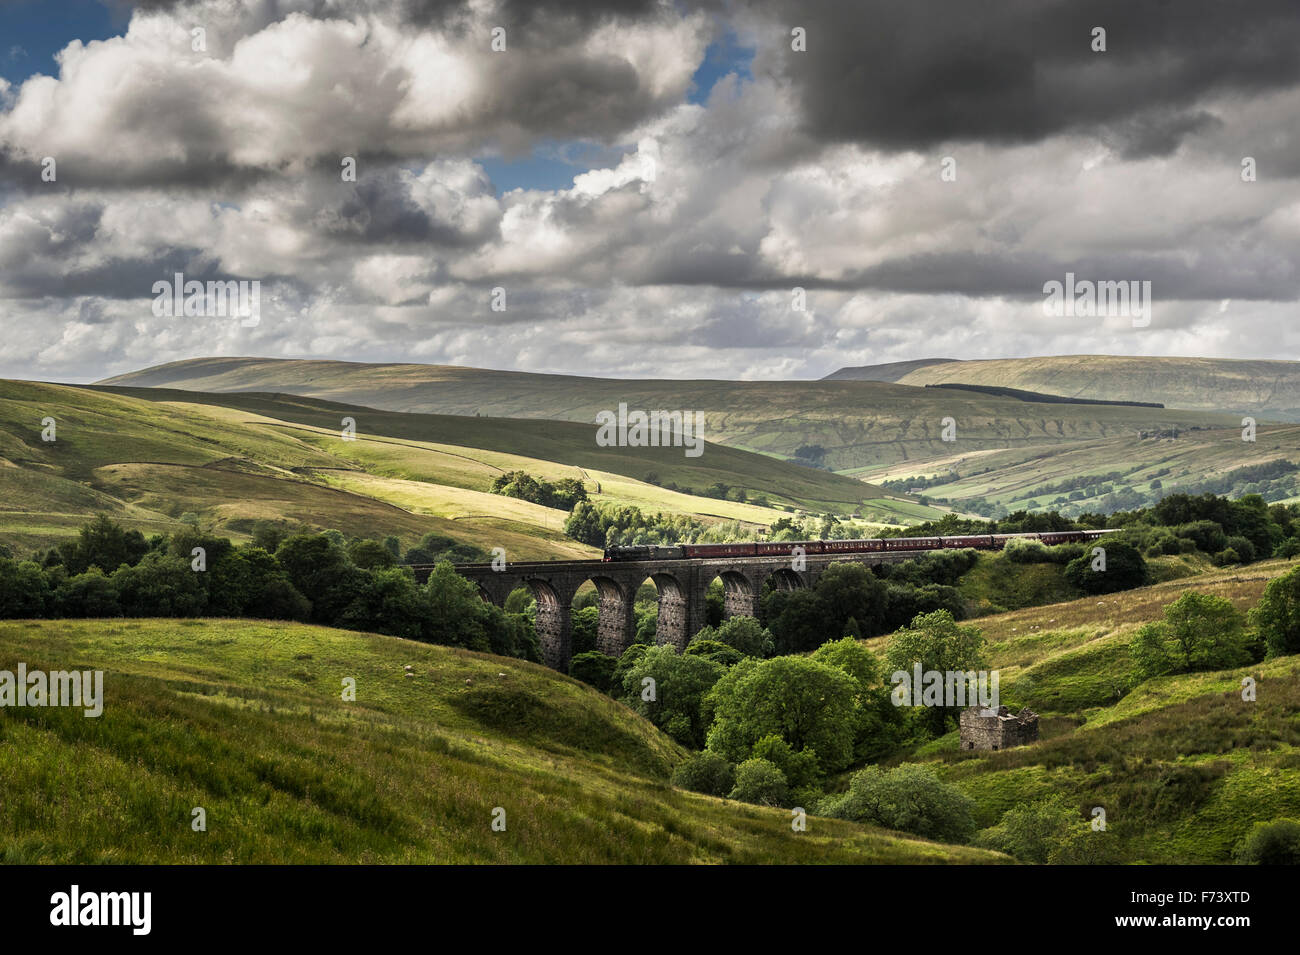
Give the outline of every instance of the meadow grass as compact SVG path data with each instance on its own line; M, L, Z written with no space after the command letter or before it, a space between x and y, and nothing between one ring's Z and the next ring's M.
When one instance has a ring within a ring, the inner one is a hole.
M0 860L12 863L218 863L481 862L575 863L923 863L1008 861L995 853L933 843L846 822L810 818L807 833L793 833L789 813L676 791L666 779L685 752L641 717L587 686L534 664L397 639L294 624L228 620L96 620L0 622L0 668L96 668L105 670L104 715L88 720L78 709L0 709ZM190 828L194 807L206 809L206 832ZM343 678L356 680L356 702L341 700ZM490 828L496 806L506 810L506 831Z

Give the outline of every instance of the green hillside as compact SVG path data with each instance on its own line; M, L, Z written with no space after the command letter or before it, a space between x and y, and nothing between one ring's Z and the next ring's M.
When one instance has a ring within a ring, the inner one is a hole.
M1159 402L1168 407L1259 416L1275 420L1300 421L1300 361L1086 355L1006 359L917 361L896 376L894 364L841 369L827 378L835 380L871 380L884 375L905 385L956 383L1009 387L1050 394L1094 399Z
M695 795L669 788L667 776L685 752L638 715L584 685L534 664L390 638L300 625L238 621L0 621L0 668L103 669L104 711L97 719L68 708L0 708L0 862L13 863L811 863L997 862L1006 858L974 849L941 845L844 822L811 818L806 833L793 833L789 813ZM206 832L192 830L192 809L206 810ZM355 679L356 702L342 701L343 678ZM505 809L505 832L490 828L496 807Z
M74 534L90 515L101 511L146 534L177 531L183 517L235 537L246 536L256 520L266 519L367 537L396 535L407 545L432 532L486 548L501 546L519 559L593 556L598 552L563 535L566 512L490 493L493 479L509 470L522 470L550 480L567 477L581 481L594 501L691 516L707 523L726 520L764 527L793 509L849 512L878 490L851 479L730 448L709 446L699 458L685 458L678 449L597 448L591 427L567 422L401 414L290 396L214 395L144 389L115 389L0 381L0 539L22 553ZM646 477L698 491L718 482L763 494L785 510L669 490L647 481ZM344 416L356 420L356 440L343 441L339 430ZM55 419L56 441L42 441L42 420Z
M1292 424L1258 424L1254 441L1243 441L1241 426L1121 436L1071 445L1041 445L1028 448L980 452L963 451L929 460L901 463L881 468L859 469L856 473L900 491L913 490L930 500L945 501L958 510L976 510L987 515L994 510L1058 510L1070 516L1089 510L1109 511L1151 505L1168 493L1262 494L1268 501L1289 500L1300 493L1300 426Z
M942 440L943 419L954 418L958 445L965 453L1047 447L1135 435L1142 431L1175 428L1239 426L1239 418L1204 411L1064 404L1040 406L1008 398L874 381L810 381L754 382L703 380L627 380L544 375L443 366L226 358L179 362L109 379L109 384L181 388L213 392L282 391L400 411L467 415L480 414L593 422L598 411L626 402L630 408L668 408L699 411L704 417L706 438L721 444L783 458L813 452L822 466L838 471L881 467L951 455L955 446Z
M1226 598L1243 611L1255 604L1269 580L1294 568L1293 562L1270 561L1239 568L1224 569L1140 589L980 618L976 623L988 643L988 664L1000 672L1002 701L1016 710L1026 705L1040 715L1040 743L981 755L958 751L956 730L906 759L929 762L978 802L980 826L993 826L1004 811L1057 793L1086 818L1095 805L1106 809L1108 844L1123 862L1224 864L1231 861L1231 850L1255 822L1300 814L1300 657L1289 656L1234 670L1155 678L1130 689L1128 645L1140 625L1160 618L1162 608L1190 590ZM1242 701L1240 680L1247 675L1257 679L1257 703ZM891 638L868 641L878 651Z

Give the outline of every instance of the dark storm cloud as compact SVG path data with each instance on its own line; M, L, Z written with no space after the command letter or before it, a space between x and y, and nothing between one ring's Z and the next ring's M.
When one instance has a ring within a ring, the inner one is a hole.
M497 5L504 25L534 25L558 19L574 20L586 24L610 18L640 18L652 15L660 5L657 0L501 0ZM463 9L467 4L462 0L404 0L396 5L402 9L407 22L419 24L436 24L452 13Z
M1113 129L1128 154L1168 154L1187 133L1204 123L1194 105L1208 95L1232 92L1254 93L1295 85L1300 79L1300 6L1293 0L1091 0L1085 4L1074 0L870 0L853 4L812 0L772 0L762 6L777 35L761 47L756 68L786 75L797 87L808 132L824 140L862 142L889 149L925 148L948 141L1033 142L1065 131ZM807 53L790 51L790 29L799 25L807 30ZM1100 25L1107 31L1107 52L1092 52L1091 31Z
M1150 281L1155 300L1212 300L1225 298L1266 301L1289 301L1300 297L1300 268L1280 249L1269 255L1248 257L1212 250L1186 256L1134 253L1089 256L1070 260L1029 252L993 255L965 252L924 255L890 261L832 282L810 277L804 281L808 287L867 289L897 293L943 294L954 293L971 296L1000 296L1013 299L1042 299L1044 282L1065 280L1066 272L1074 272L1077 281Z

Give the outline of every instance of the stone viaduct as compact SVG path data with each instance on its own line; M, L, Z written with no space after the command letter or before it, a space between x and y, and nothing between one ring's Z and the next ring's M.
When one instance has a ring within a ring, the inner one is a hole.
M501 607L510 593L520 587L529 587L537 603L536 626L545 664L566 673L572 653L571 608L575 594L586 581L592 581L598 592L598 650L617 658L634 639L634 603L637 590L649 578L658 589L657 643L671 643L681 651L706 622L706 592L713 580L720 578L724 589L724 616L759 616L759 601L769 577L775 589L790 590L812 586L831 563L852 562L870 565L916 558L915 552L857 554L808 554L797 559L781 556L636 561L549 561L506 564L503 570L494 570L490 564L463 564L456 567L457 573L478 585L483 598ZM419 580L427 579L431 567L413 567Z

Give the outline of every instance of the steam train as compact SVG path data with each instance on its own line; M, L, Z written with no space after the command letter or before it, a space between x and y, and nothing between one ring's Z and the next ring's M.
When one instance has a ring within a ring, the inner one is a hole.
M937 537L766 542L746 542L707 544L639 545L609 547L604 552L603 561L642 561L737 557L789 557L796 548L802 548L805 554L863 553L937 550L951 548L1003 549L1010 540L1021 539L1037 540L1048 546L1066 543L1090 542L1114 530L1082 530L1070 531Z

